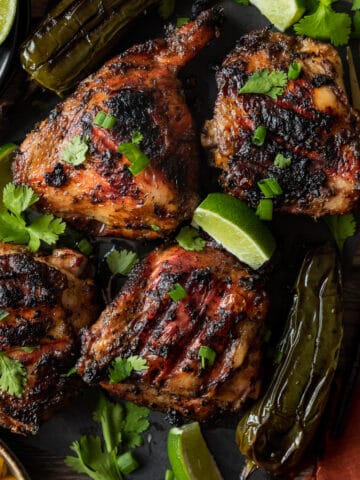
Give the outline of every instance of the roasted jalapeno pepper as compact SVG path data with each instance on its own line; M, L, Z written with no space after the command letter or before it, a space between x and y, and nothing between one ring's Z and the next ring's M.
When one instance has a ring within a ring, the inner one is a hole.
M274 372L270 385L262 398L244 415L238 426L236 436L240 451L254 464L274 473L282 473L291 468L298 462L315 433L328 398L332 379L337 365L342 336L341 275L336 253L331 246L326 245L307 254L303 263L295 285L295 296L280 345L282 360Z
M159 2L159 0L61 0L47 15L32 36L23 44L20 54L22 65L32 78L44 87L57 93L62 94L75 86L77 82L93 71L100 63L104 61L116 42L127 30L129 23L136 19L144 10Z

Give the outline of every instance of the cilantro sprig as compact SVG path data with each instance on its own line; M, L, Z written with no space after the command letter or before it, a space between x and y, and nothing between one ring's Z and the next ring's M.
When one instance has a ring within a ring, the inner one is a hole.
M338 0L319 0L316 9L311 13L303 17L299 22L294 25L295 32L299 35L306 35L313 38L332 41L330 42L337 46L348 44L351 30L351 17L346 13L339 13L333 10L331 5Z
M66 162L77 166L83 163L86 159L86 154L88 150L89 146L88 147L89 137L82 138L79 136L73 136L72 141L67 144L64 149L61 153L61 159Z
M115 274L128 275L134 266L140 260L136 252L130 251L123 249L119 251L114 248L106 257L106 261L109 268L111 272L115 275Z
M179 233L176 237L176 240L180 246L186 250L193 251L202 251L206 244L206 240L202 239L198 230L190 226L186 226L181 229Z
M0 389L2 392L6 392L10 394L10 395L21 396L25 389L27 382L27 373L25 368L22 363L18 360L10 358L4 352L0 352Z
M59 237L65 230L66 225L60 218L56 218L50 214L39 215L30 223L26 222L25 211L39 200L39 196L30 188L25 186L16 186L10 183L5 186L3 193L3 203L7 210L0 212L0 241L7 242L11 242L28 245L30 250L34 252L40 248L41 240L51 245L56 243Z
M284 89L288 82L288 78L287 73L279 70L270 71L266 68L259 71L255 71L249 78L239 91L240 94L247 93L263 94L267 95L276 100L278 96L282 95Z
M147 370L149 367L146 360L139 356L132 356L125 358L119 357L115 358L111 365L109 372L109 379L111 384L117 384L130 377L133 371L140 371Z
M148 417L150 412L147 408L137 406L127 401L124 405L119 403L115 404L107 399L103 394L100 394L95 409L93 417L95 421L100 423L102 431L103 440L99 437L88 435L82 436L79 441L75 441L70 447L77 456L66 456L65 463L79 473L84 473L94 480L123 480L123 474L129 473L129 463L122 461L128 452L124 452L124 450L142 445L142 438L141 434L148 429L149 425Z

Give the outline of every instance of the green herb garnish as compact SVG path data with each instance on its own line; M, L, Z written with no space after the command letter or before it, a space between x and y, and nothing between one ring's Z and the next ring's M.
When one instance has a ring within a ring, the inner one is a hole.
M284 88L286 86L288 81L287 75L284 71L275 70L271 72L267 69L262 69L264 70L257 71L252 74L247 81L239 91L240 94L246 93L263 94L267 95L276 100L278 96L283 94Z
M10 315L9 312L6 311L2 309L0 309L0 321L4 320L4 319Z
M274 165L277 166L282 169L289 167L291 164L291 158L283 156L282 154L277 154L274 161Z
M86 158L86 154L88 150L88 138L81 139L80 136L74 136L71 142L67 144L61 154L61 158L62 160L75 166L82 164Z
M19 361L15 359L9 358L4 352L0 352L0 389L2 392L6 392L10 394L10 395L21 396L25 389L27 382L27 373L25 368L23 364Z
M29 346L19 347L21 348L18 348L26 353L32 353L37 350L40 349L40 345L35 345L37 346Z
M52 214L39 215L28 225L24 216L25 210L37 202L39 198L31 188L23 186L16 186L10 183L5 186L3 193L3 203L7 210L0 212L0 241L7 242L12 242L20 244L28 244L30 251L36 251L39 249L41 240L51 245L56 243L59 237L65 230L66 224L59 218L55 218Z
M182 26L189 22L190 18L188 17L179 17L177 20L176 25L177 27L181 27Z
M98 112L93 121L93 125L101 127L109 130L115 127L115 126L117 122L117 118L110 114L106 114L105 112L101 111L102 112Z
M276 178L268 178L258 181L257 183L260 189L266 198L270 198L281 195L283 191Z
M128 170L135 176L139 174L150 165L150 159L140 150L139 145L143 139L143 135L139 132L135 132L132 137L131 143L124 143L118 146L118 150L121 154L125 155L128 160L131 164Z
M93 251L93 247L91 243L85 238L82 238L76 245L80 252L87 256L89 256Z
M270 221L272 220L273 214L273 203L271 199L261 199L258 206L256 211L256 215L258 215L261 220Z
M185 297L186 299L187 294L186 290L178 283L176 283L172 289L167 293L170 298L174 301L179 301L184 299Z
M133 452L129 451L121 455L117 458L117 462L121 472L125 475L129 475L130 474L139 468L139 464L134 455Z
M120 251L113 249L106 257L106 261L110 271L114 274L128 275L133 267L140 260L136 252L130 251L123 249Z
M186 250L193 251L202 251L206 245L206 241L203 239L201 237L198 230L190 226L186 226L181 229L179 233L176 237L176 240L180 246Z
M205 346L201 346L198 353L198 356L201 360L201 365L202 369L205 369L207 365L211 366L214 364L216 357L216 352L212 349L209 347Z
M318 39L329 40L336 46L344 45L347 44L350 36L351 26L351 17L346 13L340 13L333 11L331 4L338 0L319 0L318 5L315 11L309 15L307 15L294 25L295 32L299 35L306 35L310 37Z
M301 63L297 62L293 62L295 63L290 64L288 71L288 79L291 80L296 80L300 75L302 68L302 67Z
M60 377L64 378L68 378L73 375L77 373L76 367L74 366L75 367L71 367L67 372L60 375Z
M263 145L265 141L267 132L266 127L265 127L261 125L257 127L252 137L252 143L259 147Z
M109 372L109 380L111 384L116 384L121 382L130 377L133 371L141 371L146 370L149 368L146 360L138 356L132 356L125 358L117 357L111 364Z

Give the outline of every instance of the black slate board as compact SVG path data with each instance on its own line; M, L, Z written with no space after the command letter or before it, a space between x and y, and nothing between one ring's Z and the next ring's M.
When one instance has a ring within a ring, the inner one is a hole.
M72 472L63 463L63 457L70 453L69 445L83 434L95 431L96 425L92 422L88 390L84 390L83 394L73 400L72 404L63 410L41 427L40 432L33 437L21 438L3 431L0 435L10 444L27 468L33 480L73 480L87 477ZM230 0L217 3L224 7L225 18L221 37L213 42L180 73L199 131L205 119L211 117L216 91L214 69L231 49L239 37L246 32L268 26L268 21L252 6L244 7ZM277 285L289 284L300 261L305 245L321 243L330 237L322 221L316 223L309 219L280 216L275 218L273 228L283 255L275 275ZM210 448L213 453L225 480L238 480L244 462L233 439L238 418L233 416L220 419L215 423L203 425L203 432ZM170 425L165 414L153 412L151 416L151 428L144 435L144 445L136 451L143 466L130 478L146 480L161 480L168 465L166 446L166 438ZM357 294L360 283L360 235L349 241L344 253L345 302L347 331L348 338L356 339L359 333L357 320L360 312L360 301ZM30 100L18 106L11 118L11 123L14 127L9 136L8 141L21 142L26 132L31 130L35 122L44 118L58 99L48 93L38 92L35 103ZM156 14L150 12L114 50L119 52L131 45L163 34L163 26ZM272 315L278 315L280 324L284 319L286 307L280 288L274 287ZM342 370L348 371L356 355L356 342L351 342L342 358ZM189 16L193 2L179 0L175 18ZM205 190L211 189L210 172L204 169L203 184ZM258 472L251 477L258 480L270 478L265 472ZM109 243L104 242L100 250L109 249ZM358 44L353 44L354 49L358 52ZM343 1L341 7L348 8ZM193 89L186 88L190 83ZM48 107L43 108L44 102Z

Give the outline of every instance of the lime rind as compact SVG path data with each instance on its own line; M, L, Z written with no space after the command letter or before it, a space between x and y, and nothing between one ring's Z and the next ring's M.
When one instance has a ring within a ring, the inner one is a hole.
M193 221L198 225L226 249L234 255L241 261L247 264L253 268L257 269L270 259L275 250L276 246L275 242L270 232L267 228L256 215L254 211L250 208L241 200L226 194L218 193L209 194L195 211Z
M283 32L284 31L300 19L305 12L305 0L250 0L251 4L257 7L264 16L279 30Z
M176 480L223 480L221 475L213 458L209 451L201 432L198 422L194 422L180 427L175 427L170 430L168 436L168 454L171 467L175 476Z
M17 0L0 0L0 45L5 41L9 34L13 25L15 18L17 7Z

